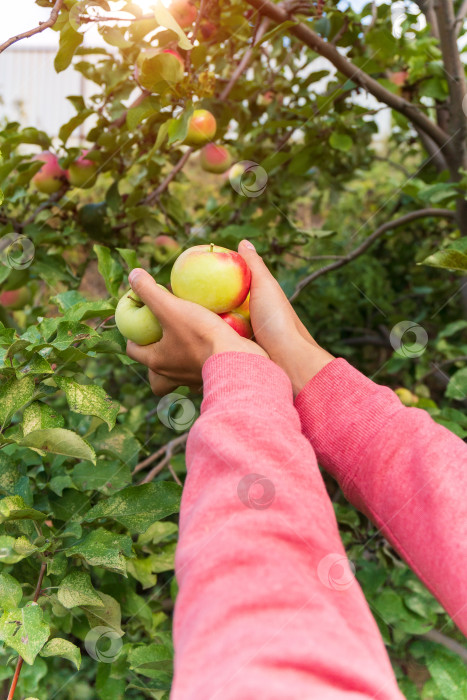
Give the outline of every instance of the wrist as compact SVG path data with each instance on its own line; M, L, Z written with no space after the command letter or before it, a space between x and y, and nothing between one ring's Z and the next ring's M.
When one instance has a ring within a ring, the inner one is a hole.
M335 359L331 354L316 344L301 338L293 345L293 352L285 358L281 364L282 367L289 377L292 385L294 397L296 397L305 386L322 368Z

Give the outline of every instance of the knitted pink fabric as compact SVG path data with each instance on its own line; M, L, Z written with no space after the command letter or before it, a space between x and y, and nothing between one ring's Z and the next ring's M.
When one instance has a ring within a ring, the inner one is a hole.
M342 359L336 359L323 368L307 385L296 399L296 407L301 419L304 433L315 449L320 464L339 481L347 498L368 515L441 603L461 630L467 635L467 445L450 431L435 423L424 410L403 407L398 398L390 389L375 384Z
M203 367L204 397L201 414L190 433L187 450L187 474L180 517L180 538L176 556L176 574L180 589L175 608L175 676L171 700L401 700L398 688L377 626L347 562L337 528L333 508L326 493L313 448L301 432L300 418L293 404L292 389L286 374L270 361L259 356L240 353L225 353L211 357ZM356 465L368 481L370 467L387 476L394 469L392 453L381 443L366 465L366 454L372 444L374 423L382 415L395 415L401 410L393 401L391 392L374 386L342 361L334 362L309 383L297 400L306 429L324 454L328 442L336 452L344 474L353 477ZM420 430L417 451L413 447L403 466L398 458L397 475L405 465L407 484L419 484L418 471L425 469L425 457L434 427L420 412L401 409L407 417L397 436L382 434L383 441L396 438L402 444ZM439 513L443 525L464 497L460 486L448 507L433 489L430 510L416 511L406 507L406 548L418 527L434 536ZM449 468L456 439L440 427L438 435L445 462L435 465L437 487ZM448 547L444 553L434 552L434 560L441 556L455 578L455 554L460 543L446 534L436 541ZM367 412L347 402L346 395L354 395L360 381L362 396L371 389ZM407 498L405 490L399 500L389 494L387 507L392 514ZM434 564L428 569L438 581L444 574ZM458 533L466 530L457 520ZM388 493L388 485L378 491Z

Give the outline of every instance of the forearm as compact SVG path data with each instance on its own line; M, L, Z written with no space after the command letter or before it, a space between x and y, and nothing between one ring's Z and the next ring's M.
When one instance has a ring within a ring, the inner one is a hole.
M370 381L341 359L326 365L307 385L296 399L304 433L314 447L320 464L338 480L347 498L370 517L443 605L460 628L467 634L467 578L461 570L467 560L467 509L465 497L467 486L467 446L456 436L433 421L427 413L419 409L403 407L393 392Z
M312 449L301 434L299 418L292 404L292 390L286 375L267 359L230 352L210 358L203 370L205 393L201 416L190 433L187 452L187 475L180 517L180 538L176 558L176 576L180 587L175 610L175 675L172 700L212 699L237 700L315 697L325 700L344 698L401 698L379 633L359 587L348 568L334 516ZM332 562L338 561L338 569L333 580Z

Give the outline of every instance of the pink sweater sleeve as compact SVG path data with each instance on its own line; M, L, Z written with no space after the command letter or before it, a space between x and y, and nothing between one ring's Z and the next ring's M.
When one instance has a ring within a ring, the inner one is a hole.
M369 380L342 359L336 359L327 365L309 382L296 399L296 406L301 419L304 433L315 449L319 462L340 484L347 498L373 521L437 598L463 632L467 635L467 447L462 440L436 422L423 410L403 407L394 392Z
M187 450L187 474L180 516L180 536L176 557L176 573L179 587L174 620L175 674L171 700L274 700L316 698L320 700L402 700L380 634L359 586L350 569L338 533L333 509L324 487L313 450L301 432L300 420L294 407L290 382L284 373L270 361L259 356L240 353L224 353L210 358L203 369L204 395L201 414L190 433Z

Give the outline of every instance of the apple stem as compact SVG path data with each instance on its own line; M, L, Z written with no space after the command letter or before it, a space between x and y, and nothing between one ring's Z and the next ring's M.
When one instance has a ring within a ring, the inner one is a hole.
M128 298L132 300L137 304L140 306L142 306L145 304L142 304L140 300L138 300L131 296L131 294L128 294Z
M210 251L212 254L214 247L214 243L211 242L210 245Z

